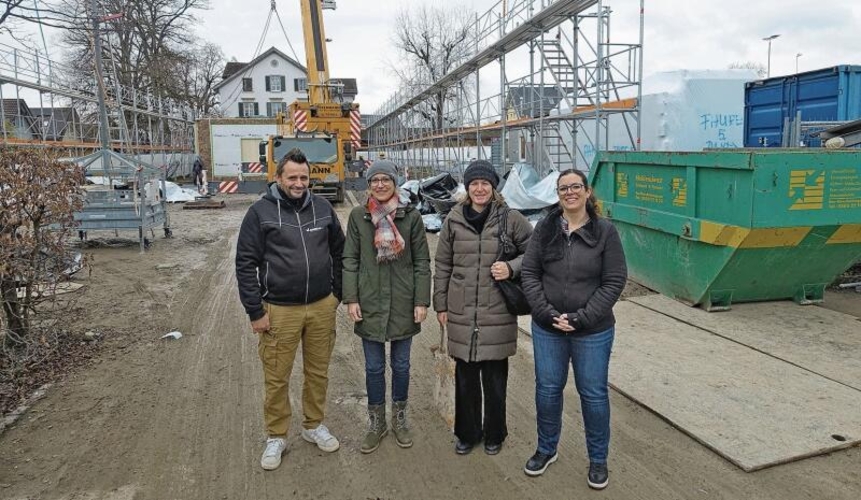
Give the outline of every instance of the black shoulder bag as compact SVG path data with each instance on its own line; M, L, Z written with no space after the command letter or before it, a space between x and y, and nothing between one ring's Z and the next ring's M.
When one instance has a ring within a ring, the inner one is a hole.
M519 278L512 278L502 281L494 281L495 286L497 287L503 296L509 313L518 316L531 314L531 309L523 291ZM511 209L504 209L499 216L498 250L497 259L499 261L506 262L520 255L516 246L508 233L507 229L508 215Z

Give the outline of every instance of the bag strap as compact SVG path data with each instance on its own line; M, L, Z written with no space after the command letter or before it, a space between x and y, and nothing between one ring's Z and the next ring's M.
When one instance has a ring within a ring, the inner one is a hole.
M508 215L511 210L508 208L501 208L500 210L498 226L499 227L498 234L498 245L497 260L504 260L504 253L506 245Z

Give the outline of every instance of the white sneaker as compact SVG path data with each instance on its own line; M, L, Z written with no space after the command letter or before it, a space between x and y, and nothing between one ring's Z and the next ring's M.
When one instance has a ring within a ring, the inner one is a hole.
M267 445L265 450L261 459L261 465L264 470L273 470L278 468L281 463L283 454L286 449L287 444L285 439L281 438L269 438L267 441Z
M330 452L338 451L340 445L339 441L329 431L325 425L321 424L315 429L303 429L302 434L303 439L310 443L315 443L321 451Z

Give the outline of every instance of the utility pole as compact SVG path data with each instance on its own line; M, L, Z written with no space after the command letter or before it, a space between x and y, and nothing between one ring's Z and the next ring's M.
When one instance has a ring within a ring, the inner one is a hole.
M767 71L767 78L770 78L771 51L772 41L777 38L781 36L780 34L774 34L765 38L761 39L768 42L768 48Z

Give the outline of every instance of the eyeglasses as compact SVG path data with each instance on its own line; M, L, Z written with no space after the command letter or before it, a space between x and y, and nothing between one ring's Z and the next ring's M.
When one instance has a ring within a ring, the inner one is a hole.
M386 176L383 177L375 178L369 180L369 185L388 185L393 183L393 181L390 177Z
M582 191L585 186L579 183L574 184L558 186L557 189L557 193L561 195L569 192L576 193Z

